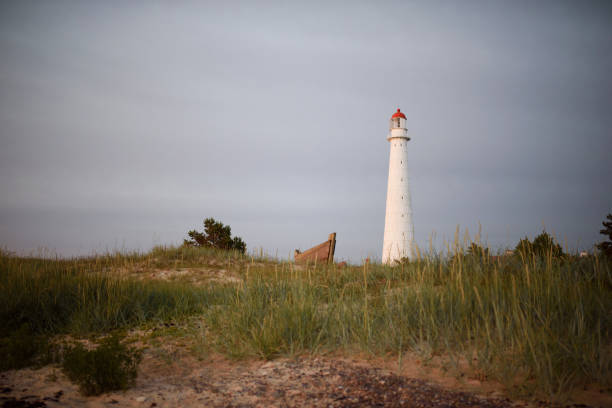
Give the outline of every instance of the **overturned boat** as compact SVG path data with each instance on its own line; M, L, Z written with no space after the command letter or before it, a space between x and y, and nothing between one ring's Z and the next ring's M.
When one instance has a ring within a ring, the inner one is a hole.
M302 252L298 249L295 250L294 255L294 259L296 263L304 263L309 261L327 263L333 263L336 240L336 232L330 234L328 240Z

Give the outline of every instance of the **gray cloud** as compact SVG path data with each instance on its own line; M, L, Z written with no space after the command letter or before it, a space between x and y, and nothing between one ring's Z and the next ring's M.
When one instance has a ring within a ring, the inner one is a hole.
M535 235L544 225L573 247L589 248L598 239L599 223L612 208L612 167L610 163L612 82L612 9L605 2L515 2L506 4L476 1L467 3L306 4L262 3L201 4L133 3L2 3L0 16L0 245L24 251L44 245L67 255L115 248L147 248L154 244L179 242L187 231L210 215L227 223L249 244L286 257L294 247L307 247L320 241L331 231L338 232L338 257L356 260L369 255L378 256L382 245L388 152L387 119L399 105L406 114L413 139L410 152L415 230L418 244L425 247L433 230L439 239L452 238L457 223L476 231L479 222L493 247L511 246L523 235Z

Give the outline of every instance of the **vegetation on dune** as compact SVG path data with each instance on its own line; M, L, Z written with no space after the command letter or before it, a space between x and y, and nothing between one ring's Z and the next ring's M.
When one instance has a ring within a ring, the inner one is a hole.
M26 323L19 328L13 331L8 335L0 337L0 371L15 369L31 366L41 366L54 361L54 351L46 336L32 332Z
M531 254L523 262L513 257L494 262L471 257L459 257L450 262L437 258L427 258L395 268L372 265L340 271L319 268L299 273L288 268L275 272L269 270L251 271L247 282L221 307L208 310L205 315L207 323L217 335L219 349L232 355L257 355L265 358L305 351L340 348L359 348L375 354L401 353L411 350L429 350L430 356L448 353L466 358L485 377L499 380L520 391L540 389L553 394L590 382L609 382L612 360L609 352L611 319L607 311L612 309L610 264L596 259L567 261L551 257L541 258Z
M93 350L89 350L79 343L67 347L64 351L63 360L61 364L62 370L70 380L79 385L81 393L85 395L99 395L106 392L127 389L134 383L137 376L137 368L141 358L141 351L133 347L127 346L121 343L120 335L114 334L107 337Z
M553 395L593 382L609 386L612 372L612 314L612 259L601 257L558 256L554 245L547 246L545 251L535 251L533 244L516 256L491 256L489 250L479 244L466 245L448 256L422 254L417 260L392 267L373 263L336 269L335 265L299 266L289 263L250 258L240 252L185 246L174 248L159 247L146 254L118 254L71 260L21 258L4 253L0 254L0 318L3 323L0 338L9 340L26 324L33 335L104 333L114 329L140 326L149 322L168 322L190 317L198 320L207 335L202 341L207 347L234 357L255 356L268 359L278 356L334 350L362 350L377 355L396 355L400 361L403 354L416 351L428 358L441 354L456 362L465 361L482 377L499 380L512 390L527 394L540 390ZM242 279L238 283L210 282L200 287L181 282L124 279L112 271L188 267L207 264L213 260Z
M608 214L606 218L609 221L603 221L602 224L604 228L600 230L600 234L607 236L607 240L597 244L597 248L601 251L603 255L608 257L612 257L612 214Z
M211 218L208 218L203 221L204 227L204 232L199 232L195 230L188 231L189 240L184 240L184 245L187 246L204 247L228 250L234 250L242 253L246 253L246 245L240 237L231 237L231 227L223 224Z
M0 259L0 319L3 323L0 332L0 338L26 324L33 332L49 334L63 333L84 334L90 332L102 332L121 327L133 326L152 320L166 320L188 315L201 311L207 304L206 294L187 284L164 282L127 280L109 272L115 268L128 268L134 256L118 257L98 257L90 259L60 260L21 258L2 255Z
M525 256L532 254L541 257L547 257L549 254L554 257L560 257L565 255L562 248L555 240L552 236L545 231L543 231L531 241L526 237L520 240L515 249L515 251L518 255Z
M468 247L467 251L467 255L475 257L481 257L486 259L490 256L490 252L489 248L483 246L477 243L473 242Z

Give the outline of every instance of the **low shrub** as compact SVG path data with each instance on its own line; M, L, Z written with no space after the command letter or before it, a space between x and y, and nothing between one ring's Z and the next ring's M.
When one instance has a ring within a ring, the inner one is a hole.
M105 338L94 350L88 350L80 343L67 347L64 353L64 358L62 364L62 370L70 380L79 385L81 393L85 395L99 395L106 392L117 390L124 390L133 385L137 376L137 368L141 358L141 351L133 347L129 347L121 343L119 336L115 334Z
M46 336L33 334L29 326L24 324L17 330L6 336L0 337L0 371L25 368L26 367L43 365L49 362L52 358L52 348Z

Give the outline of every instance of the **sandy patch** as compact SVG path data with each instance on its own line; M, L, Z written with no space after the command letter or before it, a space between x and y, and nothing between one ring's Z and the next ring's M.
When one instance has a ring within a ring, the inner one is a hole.
M51 366L36 370L27 369L0 373L0 403L7 407L20 402L40 405L20 405L47 407L73 406L78 407L275 407L357 407L362 406L451 407L498 407L529 406L519 402L514 403L502 398L487 398L462 391L450 390L428 381L396 374L383 368L373 366L371 362L333 358L321 358L281 359L269 362L259 361L233 362L217 355L200 361L192 357L175 355L170 359L161 359L149 350L142 363L137 383L133 388L124 392L114 392L95 397L85 397L80 395L76 386L70 383L59 371Z

